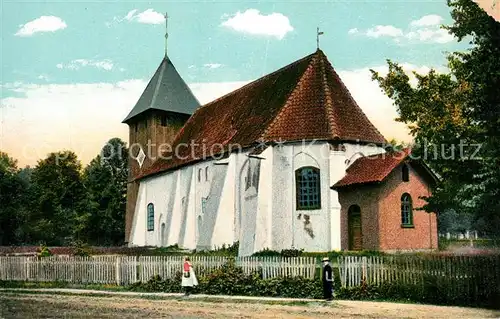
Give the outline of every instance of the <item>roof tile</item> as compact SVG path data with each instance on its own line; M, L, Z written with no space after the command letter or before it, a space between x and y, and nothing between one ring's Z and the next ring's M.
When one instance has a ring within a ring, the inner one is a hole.
M332 186L332 188L339 188L357 184L361 184L377 182L381 182L400 164L410 155L411 149L407 148L397 152L391 152L378 154L370 156L360 157L347 169L346 174L342 179Z
M139 178L171 169L227 151L231 144L244 148L264 142L308 140L314 139L356 141L383 144L385 139L369 120L356 103L322 51L318 50L314 53L296 61L280 69L199 108L190 118L176 136L172 150L179 145L189 145L176 154L165 154L170 159L159 159L146 171Z

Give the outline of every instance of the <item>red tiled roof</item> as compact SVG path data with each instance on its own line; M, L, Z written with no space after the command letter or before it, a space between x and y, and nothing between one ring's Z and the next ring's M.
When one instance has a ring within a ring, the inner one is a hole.
M159 159L137 179L174 168L229 150L229 145L238 145L242 148L250 147L262 142L309 140L316 139L327 140L358 141L368 143L385 143L385 139L370 121L356 103L322 51L318 51L303 58L201 107L193 114L176 136L172 149L176 149L177 145L195 145L180 148L178 153L164 154L167 159Z
M332 186L332 188L339 188L351 185L378 182L382 181L400 164L408 157L411 152L411 149L407 148L400 151L373 155L359 158L347 169L346 174L342 179Z

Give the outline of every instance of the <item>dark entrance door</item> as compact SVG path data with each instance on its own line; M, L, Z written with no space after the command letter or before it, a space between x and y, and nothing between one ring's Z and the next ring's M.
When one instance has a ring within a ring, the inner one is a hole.
M362 239L362 234L361 211L359 205L353 205L349 207L348 214L348 219L349 241L349 250L362 250L363 246Z

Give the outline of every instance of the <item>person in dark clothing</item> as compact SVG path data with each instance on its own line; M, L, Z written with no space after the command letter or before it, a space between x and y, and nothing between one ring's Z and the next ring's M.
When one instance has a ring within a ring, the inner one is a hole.
M322 261L323 262L322 275L323 290L324 298L328 301L332 300L333 298L333 271L331 266L329 262L329 258L325 257Z

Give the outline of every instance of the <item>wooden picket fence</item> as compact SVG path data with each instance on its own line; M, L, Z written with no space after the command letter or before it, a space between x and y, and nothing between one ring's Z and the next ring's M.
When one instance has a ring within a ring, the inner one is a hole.
M99 284L107 284L128 285L139 281L145 282L156 275L166 278L173 278L182 270L183 256L95 256L87 257L65 256L38 257L0 257L0 280L49 282L56 281L62 281L71 283L86 284L94 283ZM249 274L257 271L262 273L263 278L286 277L294 277L299 276L307 278L314 278L317 265L316 259L308 257L285 258L279 257L243 257L234 259L236 266L241 267L245 273ZM220 256L192 256L191 260L197 276L206 275L221 267L228 262L229 258Z
M500 255L473 256L406 255L362 257L354 256L342 256L338 258L340 279L342 287L356 287L364 284L378 286L391 283L416 287L427 290L429 286L444 290L449 296L466 296L470 299L477 299L484 298L484 294L500 296Z

